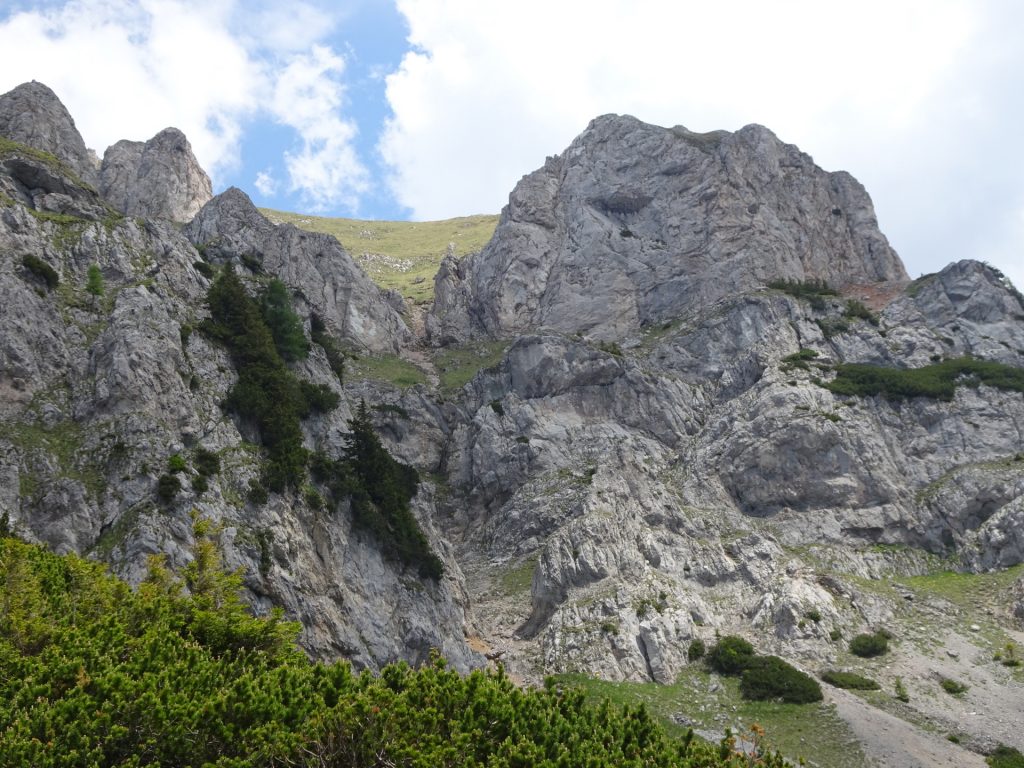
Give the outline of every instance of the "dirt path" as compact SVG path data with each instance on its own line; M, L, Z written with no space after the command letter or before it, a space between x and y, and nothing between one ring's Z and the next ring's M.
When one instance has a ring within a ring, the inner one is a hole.
M950 742L944 741L897 717L867 704L852 693L829 687L826 693L826 700L835 704L837 712L850 726L868 757L878 768L987 768L984 758Z

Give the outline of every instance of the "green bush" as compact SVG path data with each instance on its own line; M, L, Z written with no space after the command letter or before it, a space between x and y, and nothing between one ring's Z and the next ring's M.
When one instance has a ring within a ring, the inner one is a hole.
M22 257L22 265L37 277L43 280L49 290L55 288L59 283L59 275L50 265L33 254L28 254Z
M880 687L876 681L853 673L834 670L828 670L821 675L822 680L829 684L842 689L863 690L878 690Z
M707 654L707 663L712 670L728 675L738 675L748 666L755 657L754 648L748 641L740 637L731 635L720 638Z
M193 264L193 268L205 277L211 280L216 277L216 268L212 265L204 261L195 261Z
M187 464L185 460L181 455L176 453L172 455L168 458L168 468L171 473L179 473L185 471L187 468Z
M987 764L992 768L1024 768L1024 754L1015 748L1004 745L999 745L986 759Z
M866 658L882 655L888 651L888 639L887 635L880 632L860 634L851 639L849 646L850 652L858 656Z
M954 680L946 678L942 680L940 684L943 690L947 693L954 696L962 694L968 690L968 686L964 684Z
M688 733L681 738L669 736L642 706L589 705L583 692L548 681L540 688L516 686L503 671L458 674L436 656L415 670L404 664L388 665L377 674L353 672L348 662L314 663L294 644L300 626L282 620L278 611L265 618L251 618L238 597L240 576L224 573L213 530L196 520L194 562L179 579L157 559L137 592L105 572L103 565L71 556L60 557L12 538L0 542L0 764L41 768L86 768L121 765L244 768L296 765L347 766L451 766L455 768L540 766L734 768L752 763L735 755L728 741L714 746ZM779 755L758 753L758 766L782 768L787 765Z
M168 504L173 501L176 496L181 489L181 483L177 476L172 474L165 474L158 477L157 490L157 496L163 503Z
M395 404L387 403L380 403L372 406L372 410L378 413L395 416L404 419L409 419L410 415L404 407Z
M362 400L350 424L351 432L346 438L343 460L332 464L319 460L315 472L328 478L334 496L349 495L354 523L374 536L384 555L416 568L421 576L437 580L443 573L443 563L433 552L409 505L419 487L419 476L415 469L393 459L380 442L373 428L369 410Z
M802 348L797 352L787 356L782 359L782 368L787 371L796 368L798 368L806 370L810 368L809 361L816 359L819 355L814 349Z
M809 676L793 667L777 656L754 657L743 671L740 683L740 691L743 697L749 700L772 700L779 699L787 703L803 704L822 700L823 695L819 684Z
M894 684L894 694L896 699L907 704L910 700L910 696L901 678L897 677Z
M193 458L193 464L200 475L207 477L215 475L219 473L221 468L219 456L216 453L202 447L198 447L195 451Z
M313 413L325 413L334 410L340 403L340 396L328 386L321 384L314 384L300 379L299 384L304 406L299 414L304 417Z
M841 364L836 367L835 380L822 384L826 388L839 395L872 396L880 395L890 400L898 400L915 397L924 397L949 401L953 398L957 385L976 386L980 384L1013 391L1024 392L1024 369L995 362L963 357L943 361L917 369L900 369L864 364Z
M623 357L623 352L619 344L614 341L601 341L597 344L599 349L607 354L617 357Z
M879 326L879 317L861 302L857 300L848 300L843 313L844 317L851 319L862 319L874 326Z
M687 657L690 662L693 662L698 660L704 656L706 652L706 647L704 641L699 638L693 638L688 646Z
M775 280L768 283L769 288L783 291L801 299L807 300L814 310L822 311L827 307L823 297L839 295L837 291L829 286L824 279L812 279L804 281L785 279L783 280Z

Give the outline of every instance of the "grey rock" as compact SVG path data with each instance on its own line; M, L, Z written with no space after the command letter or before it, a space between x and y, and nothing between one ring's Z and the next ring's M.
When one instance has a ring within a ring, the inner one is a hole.
M431 519L437 514L429 483L418 495L414 511L447 569L441 581L428 583L383 557L373 541L356 530L344 505L330 514L316 509L301 495L273 496L266 506L246 502L249 483L258 476L258 458L236 424L219 407L237 377L227 353L198 332L186 332L202 323L208 279L192 266L201 256L171 221L113 216L97 195L46 161L20 154L17 176L51 174L79 210L65 219L36 215L51 197L29 195L7 167L0 168L0 188L20 193L0 209L0 252L14 256L0 259L0 508L18 534L62 552L77 552L101 559L133 583L144 577L147 555L164 552L176 569L191 559L192 543L188 514L192 507L225 527L221 539L229 566L243 569L249 603L261 614L278 605L304 625L301 642L316 659L350 658L359 667L375 668L399 658L419 664L437 647L463 671L484 662L465 642L473 627L459 565ZM295 285L334 290L342 297L314 305L339 329L353 318L366 320L346 337L392 350L406 331L391 309L330 238L308 247L299 231L270 229L265 260ZM183 474L183 491L167 506L156 502L156 482L173 453L190 459L197 445L219 453L222 469L201 495L191 489L192 469ZM304 422L307 447L338 450L352 412L344 396L337 411ZM298 371L306 379L338 389L340 383L317 348ZM60 283L53 291L21 263L21 254L32 254L56 270ZM106 281L105 295L93 298L84 291L88 268L95 263Z
M82 181L95 187L98 182L98 165L95 161L95 153L87 149L73 119L63 104L51 89L42 83L32 81L22 84L0 96L0 135L12 140L51 154L64 163Z
M212 261L218 262L241 259L243 264L275 275L294 291L299 301L299 309L307 316L313 312L318 313L332 334L356 349L379 353L394 353L411 340L411 334L389 298L372 282L334 238L328 235L307 232L288 224L276 226L260 214L246 194L236 188L231 188L208 202L184 230L185 236Z
M127 215L187 222L212 198L212 187L209 177L199 164L185 135L177 128L167 128L146 142L121 140L107 149L103 158L100 183L101 192L116 208Z
M433 343L508 336L501 358L456 391L367 380L339 383L318 346L295 369L303 378L341 391L339 409L303 422L306 447L336 454L344 442L354 404L365 399L388 451L422 473L414 512L447 571L440 583L426 583L382 557L374 543L355 528L345 503L328 514L299 495L275 495L263 506L247 501L247 487L259 471L246 428L219 408L237 375L226 352L199 333L209 281L194 262L231 263L254 290L272 274L284 280L304 321L316 312L345 347L430 364L425 350L414 348L395 297L374 287L334 239L269 223L238 189L211 199L181 232L165 218L121 218L63 168L24 151L8 153L0 170L0 254L0 331L0 505L21 536L102 559L131 581L142 578L146 554L165 551L177 567L192 557L188 512L193 506L225 526L221 539L230 564L246 572L247 599L260 612L277 604L303 623L302 643L316 658L346 657L370 669L400 657L418 663L436 646L464 670L482 662L469 646L498 649L510 671L528 681L565 670L617 680L675 681L687 669L689 642L732 632L811 670L845 663L836 637L884 626L908 631L893 666L916 654L931 620L976 616L897 581L952 566L974 571L1004 568L1024 560L1023 396L1015 391L962 383L951 401L837 396L824 387L839 363L856 362L907 368L967 354L1024 367L1024 322L1019 295L990 267L966 260L911 284L877 229L864 191L845 174L827 174L762 128L704 135L605 117L516 189L495 238L480 254L442 262L428 332ZM201 496L187 487L166 509L155 504L154 487L173 452L188 457L198 444L221 454L223 469ZM814 304L765 285L776 278L825 278L842 292ZM31 253L59 272L61 286L53 291L20 260ZM928 662L950 664L943 647L969 657L970 634L942 642ZM102 269L108 293L95 301L82 290L92 263ZM993 620L1024 615L1019 582ZM848 316L850 298L871 304L872 320ZM802 349L817 355L797 366L792 356ZM894 589L873 589L872 580L896 581ZM1003 684L989 675L985 692Z
M754 124L734 133L695 134L680 127L668 129L645 124L633 118L610 115L595 119L565 152L522 180L513 191L491 243L458 266L446 262L435 281L437 300L428 329L434 341L461 340L477 336L506 337L538 328L605 338L620 338L639 329L706 310L721 298L742 294L777 279L824 279L836 287L908 279L902 264L879 231L869 196L848 173L825 173L794 146L782 143L768 130Z

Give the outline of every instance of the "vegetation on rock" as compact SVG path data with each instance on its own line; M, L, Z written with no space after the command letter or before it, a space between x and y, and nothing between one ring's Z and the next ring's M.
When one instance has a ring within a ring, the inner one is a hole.
M356 527L370 533L386 557L416 568L421 576L437 580L443 573L443 563L432 550L409 505L418 490L419 476L415 469L393 459L380 442L373 428L370 411L363 401L350 423L351 433L347 435L343 457L336 461L318 454L313 461L313 476L326 485L336 504L346 497L350 499L353 521Z
M823 696L819 684L807 675L776 656L759 656L752 659L742 673L740 689L743 697L749 700L780 700L787 703L804 704L822 700Z
M264 320L272 335L276 349L284 360L290 362L305 359L308 355L311 343L306 339L301 321L292 309L290 296L283 282L275 278L270 280L260 295L260 309Z
M836 377L832 381L823 383L824 387L839 395L872 396L879 395L891 401L915 397L925 397L943 400L952 400L957 386L977 386L981 384L1012 391L1024 392L1024 369L992 361L981 360L969 357L963 357L942 361L917 369L899 369L867 364L841 364L836 366Z
M771 281L767 284L769 288L783 291L798 298L807 300L813 309L820 311L826 308L824 297L838 295L838 291L829 286L824 279L812 279L804 281L787 279Z
M822 680L838 688L856 690L878 690L880 686L877 682L873 680L854 673L835 670L828 670L821 675Z
M888 651L888 635L882 632L860 634L851 639L849 646L850 652L858 656L866 658L882 655Z
M720 638L707 654L706 659L710 668L722 674L731 675L740 674L749 664L756 655L753 646L746 640L737 636L730 635Z
M801 704L822 700L821 688L816 681L778 657L757 655L752 645L743 638L731 635L722 637L708 652L706 658L708 666L713 670L725 675L741 676L740 691L745 699L755 701L776 699L789 703Z
M262 480L267 489L280 492L286 488L299 488L305 473L307 453L302 444L301 420L312 412L330 410L338 404L338 395L325 387L302 382L288 369L282 357L273 331L266 321L259 305L248 294L234 270L228 264L211 286L206 299L212 316L203 326L207 333L227 346L239 375L238 381L229 393L225 402L226 408L256 426L267 453ZM270 315L278 325L284 351L289 354L299 354L301 347L295 339L291 320L279 304L277 296L270 301Z
M455 245L453 251L460 256L480 250L491 239L499 219L498 215L480 215L428 222L372 221L321 217L263 209L259 210L274 224L290 223L308 231L325 233L336 237L370 278L381 288L394 289L415 303L428 303L433 299L434 277L450 245Z
M999 745L986 759L987 764L992 768L1024 768L1024 754L1015 748L1003 745Z
M37 277L43 280L48 289L54 289L59 283L59 275L49 264L33 254L28 254L22 257L22 265Z

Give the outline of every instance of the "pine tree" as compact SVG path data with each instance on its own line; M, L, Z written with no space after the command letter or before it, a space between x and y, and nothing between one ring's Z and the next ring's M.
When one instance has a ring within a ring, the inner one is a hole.
M275 345L282 358L287 361L304 360L308 355L311 346L304 333L302 323L291 307L291 299L284 283L277 279L272 279L267 285L260 298L260 306L263 317L272 334Z
M87 275L86 291L94 297L94 301L104 295L105 289L104 281L101 270L97 264L93 264L88 268Z

